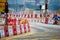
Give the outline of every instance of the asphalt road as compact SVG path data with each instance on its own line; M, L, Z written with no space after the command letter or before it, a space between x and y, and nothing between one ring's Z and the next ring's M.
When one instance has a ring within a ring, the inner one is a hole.
M60 25L53 25L49 24L37 23L30 23L31 25L31 29L32 29L37 33L33 35L35 36L32 35L32 39L34 36L36 38L49 39L60 39Z
M60 25L53 25L40 23L30 23L31 29L32 30L34 30L32 31L36 33L29 35L28 35L25 37L21 37L13 39L11 40L60 40Z

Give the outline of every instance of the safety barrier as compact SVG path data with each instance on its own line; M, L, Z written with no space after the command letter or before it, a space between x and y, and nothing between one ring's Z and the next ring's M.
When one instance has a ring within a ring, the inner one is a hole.
M9 14L10 17L14 17L23 18L27 18L29 22L33 22L40 23L51 24L53 24L52 16L51 18L49 14L45 17L41 14Z
M8 16L12 17L16 17L27 18L40 18L40 14L8 14Z
M3 26L0 26L0 36L1 38L11 36L21 34L25 33L30 32L30 28L29 24L19 24L21 25L17 25L11 26L12 25L6 26L7 25Z
M17 17L15 17L15 14L14 16L10 17L12 16L8 16L8 21L7 19L8 25L5 25L5 24L1 26L0 24L0 37L2 38L11 36L21 34L25 33L30 32L30 26L28 20L23 18Z

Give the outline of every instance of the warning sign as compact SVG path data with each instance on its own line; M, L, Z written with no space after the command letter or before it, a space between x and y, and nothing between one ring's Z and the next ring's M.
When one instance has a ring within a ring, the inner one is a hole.
M5 3L0 3L0 12L4 12L5 7Z
M0 0L0 12L4 12L5 6L5 2L8 0Z
M0 3L5 2L7 1L5 0L0 0Z

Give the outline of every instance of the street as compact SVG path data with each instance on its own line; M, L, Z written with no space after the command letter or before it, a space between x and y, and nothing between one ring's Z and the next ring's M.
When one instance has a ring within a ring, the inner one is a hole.
M10 39L13 40L60 40L60 25L52 25L40 23L30 23L31 29L34 33L34 34L29 35L21 37Z
M60 40L60 0L0 0L0 40Z

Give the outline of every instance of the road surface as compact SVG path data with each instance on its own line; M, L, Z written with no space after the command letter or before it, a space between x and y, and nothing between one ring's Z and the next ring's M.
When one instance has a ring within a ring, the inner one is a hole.
M20 37L12 39L10 40L60 40L60 25L53 25L49 24L37 23L30 23L31 29L31 30L36 33L29 35L22 37Z

